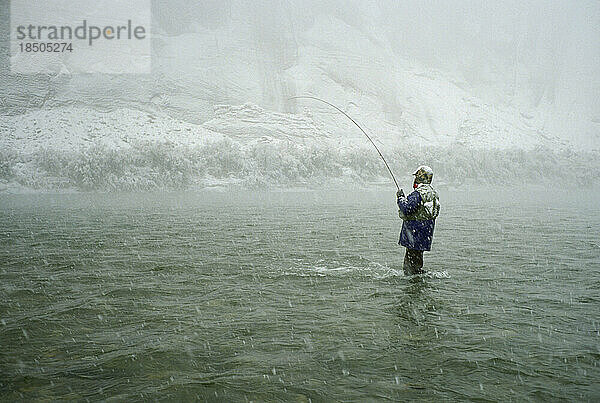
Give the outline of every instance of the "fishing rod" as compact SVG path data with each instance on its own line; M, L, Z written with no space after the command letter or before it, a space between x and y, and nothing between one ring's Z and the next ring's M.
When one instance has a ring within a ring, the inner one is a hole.
M289 100L294 99L311 99L319 101L324 103L334 108L340 112L353 122L362 132L368 139L375 148L383 161L393 180L398 190L400 189L397 181L383 155L378 148L371 138L356 121L345 112L336 106L326 101L316 97L312 96L296 96L288 98Z

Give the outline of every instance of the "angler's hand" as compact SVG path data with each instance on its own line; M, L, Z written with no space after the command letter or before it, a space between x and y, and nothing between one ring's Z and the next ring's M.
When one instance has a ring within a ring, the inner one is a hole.
M403 190L404 189L399 189L396 194L397 194L397 198L404 197L405 197Z

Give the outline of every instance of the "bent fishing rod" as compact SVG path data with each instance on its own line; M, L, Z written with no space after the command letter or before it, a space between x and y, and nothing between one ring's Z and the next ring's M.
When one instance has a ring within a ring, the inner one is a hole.
M311 99L319 101L328 105L334 108L340 112L353 122L362 132L368 139L375 148L383 161L393 180L398 190L400 190L398 183L383 155L371 138L356 121L345 112L336 106L326 101L316 97L312 96L295 96L288 98L289 100L294 99Z

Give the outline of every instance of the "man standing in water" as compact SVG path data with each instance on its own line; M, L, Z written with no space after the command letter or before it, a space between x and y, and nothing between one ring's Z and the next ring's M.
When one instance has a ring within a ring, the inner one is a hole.
M421 166L413 173L415 177L413 186L415 190L406 197L401 188L397 193L397 202L399 209L399 215L403 222L400 237L399 244L406 247L406 252L403 267L405 275L423 274L423 251L430 251L436 218L440 209L439 198L437 192L431 185L433 174L432 168L426 166Z

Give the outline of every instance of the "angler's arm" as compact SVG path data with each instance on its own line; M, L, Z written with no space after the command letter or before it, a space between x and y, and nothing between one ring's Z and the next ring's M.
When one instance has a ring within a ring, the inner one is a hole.
M415 213L420 205L421 199L420 195L416 190L406 197L398 197L397 202L400 212L405 216L409 216Z

